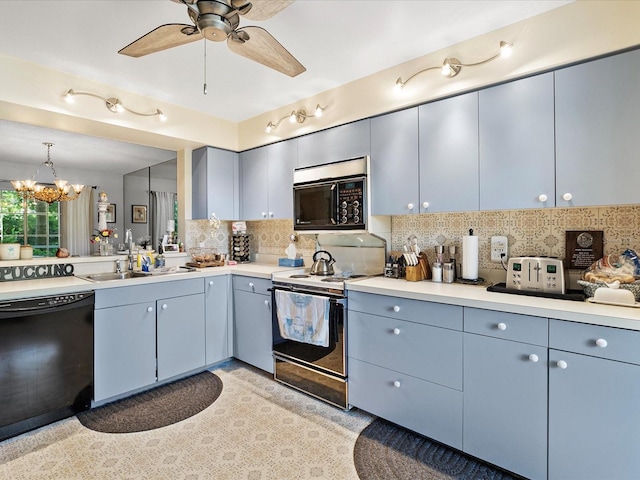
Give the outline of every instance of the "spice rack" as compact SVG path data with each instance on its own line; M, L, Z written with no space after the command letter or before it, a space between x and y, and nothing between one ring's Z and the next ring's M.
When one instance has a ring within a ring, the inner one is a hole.
M230 238L231 243L230 250L230 259L239 263L250 263L250 238L249 234L233 234Z

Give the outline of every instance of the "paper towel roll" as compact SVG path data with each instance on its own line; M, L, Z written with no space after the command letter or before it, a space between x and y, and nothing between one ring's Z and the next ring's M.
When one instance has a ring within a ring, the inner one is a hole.
M470 236L463 236L462 243L462 275L463 279L474 280L478 279L478 237L469 235Z

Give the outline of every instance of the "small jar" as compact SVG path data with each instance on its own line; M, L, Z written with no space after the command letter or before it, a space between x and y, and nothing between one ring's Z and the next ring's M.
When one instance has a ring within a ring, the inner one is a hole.
M442 263L436 262L435 262L432 267L432 281L435 282L442 282L442 275L443 271L442 267Z
M444 283L453 283L455 275L454 264L455 266L455 264L451 262L447 262L442 264L442 278Z
M24 260L28 260L33 259L33 251L32 246L28 245L22 245L20 248L20 259Z

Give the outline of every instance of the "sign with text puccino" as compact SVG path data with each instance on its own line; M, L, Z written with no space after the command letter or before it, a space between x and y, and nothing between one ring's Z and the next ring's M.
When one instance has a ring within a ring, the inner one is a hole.
M49 278L73 276L74 272L74 268L73 264L51 264L47 265L18 265L14 266L0 267L0 282Z

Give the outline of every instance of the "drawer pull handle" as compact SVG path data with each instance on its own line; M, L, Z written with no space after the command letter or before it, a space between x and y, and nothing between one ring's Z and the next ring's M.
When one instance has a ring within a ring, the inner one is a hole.
M254 288L254 284L253 282L249 282L248 286L253 289Z
M402 383L398 380L397 380L393 382L393 386L396 388L400 388L401 384Z
M268 300L264 300L264 302L265 306L269 307L269 302Z
M167 304L163 304L161 308L164 310L165 310L169 307L168 306Z
M400 311L400 306L396 305L393 307L393 311L397 313L398 312Z
M497 324L497 328L502 331L506 330L507 326L505 323L501 322Z
M540 360L539 359L538 355L534 354L530 354L528 357L531 362L536 363Z
M393 330L393 334L395 335L399 335L400 333L400 329L398 328L394 328Z
M214 282L213 281L209 281L209 285L212 286L214 285Z
M603 348L607 347L608 343L605 339L599 338L598 340L597 338L596 342L595 342L597 346Z
M151 313L152 311L153 313L153 307L150 306L147 308L147 312Z
M561 369L566 369L568 365L567 365L566 361L562 360L561 360L557 362L557 366Z

